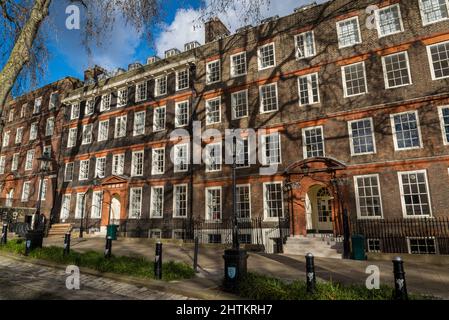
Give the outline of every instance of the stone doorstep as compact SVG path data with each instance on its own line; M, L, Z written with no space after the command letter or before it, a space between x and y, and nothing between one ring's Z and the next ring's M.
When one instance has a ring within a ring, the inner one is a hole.
M81 267L79 272L93 276L105 278L125 283L143 287L163 293L169 293L186 296L186 297L205 300L241 300L242 298L231 294L222 292L219 288L217 284L207 279L196 277L192 279L172 282L167 282L151 279L142 279L135 277L115 274L113 273L103 273L92 269ZM52 268L65 270L64 266L53 262L42 260L23 257L7 253L0 252L0 255L18 261Z

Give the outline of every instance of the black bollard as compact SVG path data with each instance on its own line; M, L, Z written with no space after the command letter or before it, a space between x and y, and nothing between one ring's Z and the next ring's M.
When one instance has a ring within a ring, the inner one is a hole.
M157 243L156 244L155 260L154 265L154 277L157 279L162 279L162 244L163 243L159 242Z
M8 226L7 224L4 224L2 228L2 233L0 241L0 244L3 245L7 244L7 240Z
M196 274L198 271L198 257L199 245L199 241L198 237L195 238L194 254L194 258L193 267Z
M306 256L306 277L307 289L307 293L312 294L315 292L316 286L316 279L314 263L314 258L313 254L309 253Z
M108 236L106 240L106 245L104 253L104 257L107 259L109 259L111 258L112 250L112 237L110 236Z
M408 300L408 295L406 285L405 275L403 261L400 257L397 257L392 260L393 264L394 280L395 281L394 298L396 300Z
M70 253L70 249L71 235L70 233L66 233L64 239L64 247L63 254L64 256L69 254Z

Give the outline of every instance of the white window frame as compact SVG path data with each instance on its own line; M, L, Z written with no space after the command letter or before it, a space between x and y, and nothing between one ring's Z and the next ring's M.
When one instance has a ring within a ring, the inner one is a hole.
M347 48L352 47L363 42L361 35L360 25L358 16L354 16L356 17L351 17L343 20L337 21L336 25L338 41L339 49ZM341 30L341 24L347 22L351 21L352 20L356 20L357 25L357 29L359 41L352 44L346 45L342 45L341 40L341 35L342 37Z
M6 163L6 156L0 156L0 174L4 174L5 173Z
M90 161L90 159L79 160L79 173L78 180L81 181L85 181L89 179ZM82 174L83 170L82 169L84 164L87 164L86 175L87 176L83 176Z
M390 121L392 132L393 139L394 143L394 150L397 151L401 151L419 149L423 148L423 142L421 133L419 115L417 110L409 110L411 111L407 111L398 113L390 114ZM395 116L399 116L403 114L407 114L410 113L415 113L416 117L416 121L418 133L419 141L419 146L415 147L400 148L398 147L397 134L395 126L394 118Z
M174 185L173 186L173 218L184 219L186 219L188 217L189 207L188 209L189 203L189 191L188 184L176 184ZM179 215L179 208L177 208L177 204L176 197L178 193L177 192L177 188L179 188L180 187L185 187L185 193L186 201L185 199L186 205L186 209L185 207L186 212L185 216Z
M142 214L142 206L143 192L143 188L141 187L138 187L134 188L130 188L130 192L129 207L129 212L128 219L130 219L137 220L141 218ZM134 215L133 208L133 194L135 191L139 191L140 193L140 200L138 204L138 215Z
M64 194L63 197L60 213L60 218L63 222L70 217L71 201L72 194Z
M375 133L374 129L373 118L372 117L368 117L366 118L357 119L349 121L348 122L348 130L349 134L350 146L351 156L358 156L371 154L375 154L377 153L376 144ZM352 123L364 121L365 120L369 120L371 125L372 133L373 147L373 151L369 152L355 153L354 146L353 138Z
M93 125L94 124L91 123L83 125L82 129L82 145L87 145L92 143L93 129ZM89 132L90 130L90 134Z
M310 105L318 104L321 102L320 95L320 88L319 77L318 73L309 73L311 74L301 75L303 76L298 76L297 82L298 88L299 106L303 106ZM301 79L305 79L303 78L307 78L307 79L309 102L308 104L302 104L300 83ZM318 101L313 101L313 96L312 77L314 76L316 77L318 96Z
M134 151L132 152L131 169L131 177L139 177L143 176L144 172L145 159L144 156L144 150L140 150L138 151ZM142 157L142 167L140 171L143 171L140 173L136 171L137 170L135 162L136 161L137 161L136 155L141 153Z
M181 144L177 144L173 146L174 154L174 173L176 173L187 172L189 168L189 150L190 144L188 143L183 143ZM178 160L177 161L178 157L177 149L181 147L185 147L186 149L186 159L187 163L185 164L186 168L185 170L181 170L179 169Z
M54 134L55 124L55 119L54 117L50 117L46 119L46 125L45 132L45 136L52 136Z
M112 161L112 174L115 175L123 175L124 171L125 163L125 153L121 153L119 154L113 154ZM117 169L116 166L116 164L117 165ZM116 163L117 160L117 164Z
M431 77L433 81L435 81L449 78L449 74L448 76L438 77L437 79L435 72L435 70L432 58L431 49L433 47L437 47L435 46L446 44L446 45L449 44L449 41L444 41L430 45L427 46L427 55L430 68L431 72Z
M30 200L31 186L31 182L29 181L25 181L22 186L21 202L28 202ZM27 191L27 192L25 195L25 191Z
M175 103L175 127L177 128L181 127L185 127L189 125L189 117L190 105L189 100L184 100L186 101L179 101ZM179 124L179 105L181 105L182 104L187 104L187 123L185 124Z
M109 119L105 120L99 121L98 130L98 142L105 141L107 141L109 136ZM102 124L107 123L107 125L104 130L105 132L102 133L103 126L102 125Z
M447 21L449 18L449 0L445 0L446 6L447 11L448 9L448 18L443 18L438 20L432 21L425 21L424 15L423 8L422 0L418 0L420 11L420 12L422 23L423 26L427 26L430 25L444 21Z
M9 144L11 139L10 140L11 133L10 131L6 131L3 133L3 137L2 146L4 147L8 147Z
M401 9L399 3L398 3L380 8L376 10L375 10L376 30L377 28L378 37L379 39L385 37L397 34L404 32L403 20L402 15ZM393 7L398 7L398 12L400 23L400 31L392 32L394 33L385 34L381 34L380 25L380 12Z
M266 44L265 44L258 47L257 49L257 53L258 69L260 71L275 67L276 67L277 63L276 62L276 49L275 42L271 42ZM262 49L269 46L272 46L273 48L273 65L262 67L261 62L261 49Z
M35 154L35 150L33 149L31 149L27 151L26 156L25 167L25 171L29 171L33 170L34 160ZM31 160L31 165L30 163ZM29 159L30 158L32 159Z
M122 87L124 88L118 89L117 94L117 108L125 107L128 103L128 87Z
M74 171L74 162L67 162L69 163L65 163L64 174L64 182L68 182L73 181ZM69 179L68 178L67 173L69 165L71 165L71 175Z
M145 133L146 112L145 110L141 110L143 111L138 111L134 113L133 132L133 136L135 136L144 135ZM137 128L137 120L139 116L140 116L143 115L143 122L141 125L141 127Z
M135 89L135 99L136 103L139 102L141 102L147 100L148 96L148 85L146 80L144 81L142 81L136 84ZM140 94L139 86L143 86L145 90L144 89L144 94L142 97Z
M382 62L383 72L385 84L385 89L393 89L408 86L413 84L411 73L411 70L409 60L408 52L406 51L400 51L402 52L398 52L388 55L382 56ZM405 58L406 60L409 83L396 86L390 86L389 84L386 67L385 58L397 55L402 55L400 54L405 54Z
M264 221L273 222L275 222L279 221L279 217L268 217L267 197L266 196L266 186L270 184L276 184L281 185L280 189L282 194L283 186L283 182L271 181L273 182L264 182L263 185L263 203ZM285 209L284 200L282 196L282 214L281 218L285 217Z
M443 109L449 109L449 105L438 106L438 113L440 121L442 135L443 137L443 145L449 145L449 141L447 137L444 120L443 115ZM449 128L448 129L449 131ZM449 132L448 133L449 135Z
M117 139L126 137L127 129L127 115L120 115L115 118L115 123L114 138ZM124 127L123 129L124 133L123 135L119 135L122 121L123 121L124 118Z
M190 87L190 80L189 69L187 68L182 70L177 70L176 73L176 79L175 83L176 91L179 91L187 89ZM185 87L179 87L179 74L182 72L186 72L187 76L187 86Z
M150 207L150 218L153 219L163 219L164 215L164 209L165 193L164 186L160 185L157 186L152 186L151 188ZM154 201L155 189L161 189L162 191L161 209L160 216L155 216L153 212L154 212Z
M50 94L48 109L51 110L55 109L57 105L56 105L58 102L57 98L59 98L59 93L56 91L55 91ZM56 101L53 101L54 98L52 97L57 96Z
M432 204L430 191L428 181L427 172L426 168L422 170L402 171L397 171L399 185L401 202L402 208L403 218L408 219L424 218L428 218L433 216L432 209ZM407 215L404 194L402 179L401 175L404 174L418 174L420 173L424 173L424 175L426 183L426 189L429 205L429 214L427 215L412 215L414 216Z
M101 100L100 112L109 111L111 107L111 93L107 93L102 95Z
M294 39L295 45L295 56L297 61L309 58L316 56L317 52L316 47L316 42L314 32L313 30L309 30L296 35L295 35ZM313 43L313 51L315 51L311 54L310 52L304 52L304 54L301 58L298 53L299 48L298 47L298 38L302 37L306 37L307 33L308 35L310 33L312 35Z
M277 82L272 82L274 83L270 83L259 86L259 93L260 107L259 105L260 111L259 109L260 114L265 114L273 112L277 112L279 109L279 102L278 89ZM276 98L276 109L267 111L264 111L263 101L262 96L262 89L265 87L270 86L273 85L275 86Z
M368 174L366 175L358 175L353 177L354 183L354 188L356 201L357 217L358 219L363 220L372 220L383 219L384 215L381 190L380 179L379 174ZM361 216L360 198L357 178L370 178L374 177L377 179L377 183L379 195L380 207L381 215L379 216Z
M205 190L205 220L209 222L221 222L223 218L223 191L221 186L217 186L215 187L206 187ZM208 198L209 194L208 191L211 190L219 190L220 196L220 219L212 219L211 214L209 211L208 204Z
M344 98L356 97L358 96L365 95L369 93L368 88L367 78L365 61L360 61L362 62L357 62L352 64L346 65L345 65L341 67L342 79L344 94ZM365 92L356 94L348 95L348 90L347 86L345 68L353 66L358 64L362 64L363 66L364 77L365 87Z
M12 158L11 171L18 171L20 157L20 153L14 153Z
M165 147L160 147L162 148L153 148L152 151L152 165L151 174L154 175L163 175L165 172L165 161L166 163L165 154ZM158 155L157 154L158 151L162 151L163 159L162 170L157 170L155 169L160 169L156 166L155 165L156 159L154 158Z
M38 135L39 127L39 126L38 122L33 122L30 127L29 140L32 141L36 140Z
M236 187L236 192L240 188L248 188L248 192L249 210L249 216L245 218L239 217L239 213L237 212L236 213L239 220L250 220L252 216L252 212L251 195L251 184L237 184ZM237 207L237 211L238 211L238 205Z
M234 78L242 76L247 75L248 69L248 64L247 60L246 51L242 51L244 52L239 52L230 56L230 74L231 78ZM242 56L242 54L245 58L245 73L239 74L235 74L235 65L233 59L233 58L238 56Z
M96 157L95 170L95 177L102 178L104 178L106 175L106 170L107 158L105 157L98 157L97 159ZM103 163L103 174L100 174L100 170L99 166L102 161Z
M222 142L220 141L221 142L216 142L207 144L204 149L205 153L206 151L205 157L209 162L211 148L216 148L214 147L219 146L219 163L214 164L220 168L217 169L212 169L208 168L209 166L206 162L205 165L205 172L208 173L214 172L218 172L222 171L223 163L222 155L223 157L222 150ZM216 158L215 154L214 157Z
M36 114L41 112L42 106L42 102L43 98L41 97L39 97L35 99L34 103L33 114Z
M154 96L157 97L167 95L168 91L168 82L167 75L163 75L156 78L155 77ZM163 80L165 80L165 90L163 93L160 89L160 82Z
M248 98L248 89L244 89L246 90L242 90L234 92L231 93L231 106L232 120L234 120L246 118L249 116L249 112L248 107L249 103ZM246 115L237 117L239 116L236 115L236 111L234 103L234 95L240 94L243 93L245 94L246 104Z
M205 101L205 105L206 121L206 125L211 125L221 123L222 119L222 109L221 104L222 106L221 96L219 96L214 98L208 99ZM210 122L209 120L208 113L208 106L209 102L216 101L218 100L219 104L218 106L219 110L219 120L214 122Z
M76 196L75 216L74 218L78 220L82 218L85 212L84 212L86 205L86 200L85 193L77 193ZM81 205L81 207L79 206L80 202L82 202Z
M94 191L92 195L91 214L91 219L101 219L102 215L103 201L103 191ZM97 206L95 202L96 198L100 203L99 207ZM98 214L94 214L97 213L98 211Z
M22 142L23 138L23 134L24 128L22 127L20 127L16 129L15 144L20 144Z
M80 115L80 102L76 102L71 105L70 121L71 120L75 120L79 119Z
M435 237L421 237L417 236L419 237L406 237L407 243L407 250L408 254L415 255L422 255L426 253L412 253L410 240L424 240L422 239L429 240L433 240L435 245L435 254L425 254L428 255L438 255L439 253L439 249L438 242Z
M211 84L217 83L221 81L221 64L220 59L215 59L217 60L210 61L206 63L206 84L210 85ZM219 72L218 80L212 81L210 81L210 67L208 67L212 64L217 63L218 61L218 74Z
M78 132L77 127L72 127L74 128L69 128L68 136L67 147L67 148L71 148L75 146L76 146L77 140L77 136Z
M87 116L91 115L95 113L95 98L91 98L86 101L85 108L85 116ZM104 110L99 110L102 111ZM103 99L102 100L103 102ZM102 104L103 106L103 103Z
M281 138L281 134L278 132L271 132L273 133L265 134L260 136L262 145L261 144L262 154L262 165L266 165L265 166L269 165L282 164L282 151ZM266 154L266 141L267 137L271 137L272 136L277 136L279 149L278 150L279 161L277 162L272 162L268 163L267 161Z
M167 116L166 111L166 107L165 105L163 106L159 106L154 108L153 113L153 132L158 132L166 130L166 124ZM164 116L164 120L163 127L160 128L156 127L157 122L158 124L157 118L159 114L157 111L157 110L161 110L162 109L164 110L163 114Z
M308 127L302 128L302 140L303 154L303 158L305 159L309 159L310 157L309 158L307 154L306 135L306 131L310 130L319 129L321 130L322 138L323 149L323 153L322 157L325 157L326 155L325 141L326 141L325 137L324 128L323 126L311 126L313 127Z

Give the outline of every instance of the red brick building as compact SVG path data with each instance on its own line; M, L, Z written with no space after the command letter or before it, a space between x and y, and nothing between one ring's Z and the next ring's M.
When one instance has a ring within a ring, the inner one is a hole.
M40 200L41 211L49 220L56 201L55 197L57 186L57 176L60 157L61 136L64 112L59 100L68 92L80 84L79 80L72 78L66 78L9 101L5 107L4 111L0 161L0 175L1 191L0 209L3 214L8 213L18 219L14 221L30 222ZM52 163L48 163L45 168L43 162L38 160L45 155L53 159ZM40 192L42 178L42 192Z
M266 19L259 26L242 28L232 35L217 18L205 25L205 44L189 43L183 52L176 49L167 51L163 60L152 56L145 65L134 64L110 77L97 67L86 76L99 75L96 81L87 81L63 100L67 111L62 140L63 154L57 192L60 196L60 220L99 231L110 223L119 223L121 233L128 236L171 237L178 238L199 230L192 226L193 221L204 220L200 230L204 242L230 242L229 221L232 211L232 165L223 163L225 130L230 128L251 129L256 133L257 149L251 148L251 135L241 134L249 142L241 142L237 179L237 212L242 221L253 219L241 228L241 242L262 243L269 252L275 239L289 234L292 238L317 233L342 234L341 218L346 208L353 221L384 222L395 218L405 223L418 224L426 218L436 221L448 216L449 166L449 10L447 1L431 0L354 1L336 0L321 4L299 8L286 17ZM420 236L412 232L395 235L398 245L392 250L416 253L449 253L447 229L445 233ZM193 126L199 120L203 134L202 149L208 164L192 161L198 154L191 140L199 137ZM367 240L368 249L388 251L380 236L373 236ZM170 138L175 129L184 131L190 138ZM260 169L271 165L277 168L273 174L262 175ZM288 222L288 227L279 232L279 225ZM252 157L257 157L257 163L248 163Z

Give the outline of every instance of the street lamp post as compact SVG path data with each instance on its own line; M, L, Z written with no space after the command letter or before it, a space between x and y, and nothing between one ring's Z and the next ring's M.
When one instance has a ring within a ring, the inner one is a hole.
M247 272L247 260L248 256L245 250L240 249L238 224L237 209L237 198L236 179L237 143L235 135L233 135L233 146L232 150L233 154L232 173L233 195L233 213L232 211L233 219L233 242L232 249L225 250L223 258L225 263L225 272L223 285L225 290L233 292L238 291L238 284L240 280Z

